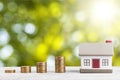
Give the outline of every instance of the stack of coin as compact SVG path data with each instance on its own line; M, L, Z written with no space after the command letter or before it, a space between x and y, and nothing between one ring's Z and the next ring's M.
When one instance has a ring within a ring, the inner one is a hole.
M5 70L5 73L15 73L15 70Z
M31 67L29 66L21 66L21 73L30 73L31 71Z
M37 74L38 73L46 73L47 71L47 63L45 62L37 62L36 67Z
M57 56L56 58L55 56L55 72L58 73L64 73L65 71L65 57L61 56Z

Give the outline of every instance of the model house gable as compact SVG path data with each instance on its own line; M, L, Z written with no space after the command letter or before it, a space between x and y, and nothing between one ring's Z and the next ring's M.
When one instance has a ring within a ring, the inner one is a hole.
M80 43L79 50L79 55L82 56L112 56L114 53L114 51L112 43L82 43L81 45Z

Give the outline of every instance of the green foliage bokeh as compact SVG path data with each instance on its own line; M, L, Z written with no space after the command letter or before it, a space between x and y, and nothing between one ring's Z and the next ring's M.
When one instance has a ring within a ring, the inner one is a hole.
M120 32L119 23L119 19L112 24L111 25L111 26L106 28L102 25L101 24L93 25L91 23L89 15L89 5L91 0L90 1L78 0L0 0L0 6L1 6L2 3L3 9L0 8L0 31L5 31L7 32L9 36L7 44L1 45L0 46L1 51L6 45L8 45L12 46L13 50L12 54L8 57L5 59L0 57L0 61L5 65L3 66L13 66L30 65L32 66L36 64L37 61L47 61L50 55L51 56L65 56L66 60L66 65L69 66L76 66L80 65L80 61L79 54L78 56L75 52L76 45L77 47L80 43L87 42L104 42L104 40L110 37L110 38L114 38L115 40L119 42L120 38L119 30ZM119 45L115 45L115 53L113 57L113 65L118 66L120 65L120 54ZM85 12L87 16L86 20L84 21L78 21L75 16L77 12L81 10ZM25 31L26 25L30 25L34 26L35 30L32 34L28 32ZM85 8L88 7L88 10ZM17 26L16 28L14 27Z

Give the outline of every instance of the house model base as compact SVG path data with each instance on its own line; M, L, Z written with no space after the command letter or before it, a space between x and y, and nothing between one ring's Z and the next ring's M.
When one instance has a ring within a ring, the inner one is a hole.
M80 69L80 72L83 73L112 73L112 69Z

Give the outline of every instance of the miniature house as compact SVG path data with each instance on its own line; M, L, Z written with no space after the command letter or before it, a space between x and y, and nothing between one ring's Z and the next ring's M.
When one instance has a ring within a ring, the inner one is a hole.
M79 49L79 55L81 59L81 67L80 72L83 73L112 73L112 57L114 53L114 51L113 46L111 41L106 41L106 43L84 43L80 44Z

